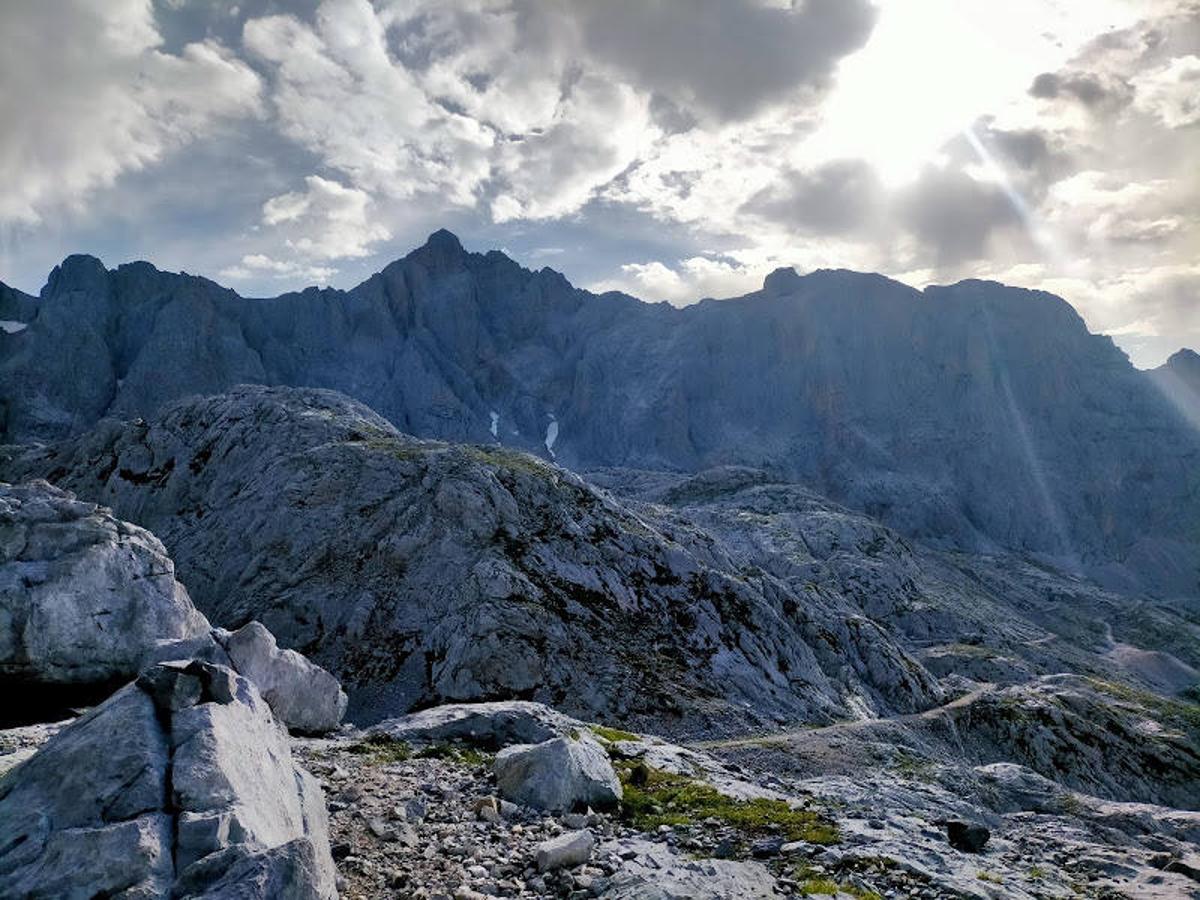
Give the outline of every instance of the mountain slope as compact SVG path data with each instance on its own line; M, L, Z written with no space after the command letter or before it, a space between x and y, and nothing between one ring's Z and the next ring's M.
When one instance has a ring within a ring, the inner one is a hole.
M362 405L331 392L243 386L225 395L176 403L154 423L105 421L85 437L50 448L30 450L0 462L0 479L16 481L40 474L153 529L166 544L199 606L218 623L261 620L288 646L298 647L338 672L352 697L351 715L365 720L443 701L530 697L602 718L682 719L688 729L710 719L729 729L737 724L841 717L860 707L889 711L925 708L942 699L937 682L878 625L837 592L790 588L778 579L739 567L707 533L633 511L563 470L512 450L409 439Z
M620 466L696 471L716 465L745 463L800 482L923 540L969 549L1016 549L1099 575L1114 585L1194 596L1200 579L1200 434L1144 373L1137 372L1108 338L1091 335L1066 302L1047 294L976 281L919 292L882 277L841 271L775 272L760 291L732 301L707 301L681 310L577 290L552 270L526 271L500 253L470 254L448 232L437 232L428 243L349 292L313 289L272 299L245 299L201 278L163 273L142 262L108 272L93 258L71 257L53 272L26 330L1 338L2 430L8 440L74 435L105 415L148 416L179 396L220 391L240 382L328 387L362 400L406 433L451 440L492 441L542 453L573 467Z

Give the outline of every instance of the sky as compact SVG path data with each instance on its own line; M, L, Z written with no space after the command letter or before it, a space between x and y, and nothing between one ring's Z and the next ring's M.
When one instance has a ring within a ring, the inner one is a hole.
M551 266L580 286L682 304L747 293L777 266L874 270L918 287L975 277L1053 291L1075 305L1093 331L1109 333L1140 367L1156 366L1181 345L1200 348L1200 0L378 0L15 0L0 5L0 280L36 294L51 268L70 252L92 252L111 266L135 259L210 277L249 296L273 295L315 283L350 288L446 226L474 250L499 248L529 267Z

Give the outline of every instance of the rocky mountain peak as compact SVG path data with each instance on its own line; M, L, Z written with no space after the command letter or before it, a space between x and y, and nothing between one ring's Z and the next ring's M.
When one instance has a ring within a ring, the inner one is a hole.
M794 289L799 285L801 278L793 267L779 267L766 276L763 285L763 292L770 294L782 294Z
M52 296L70 291L93 292L105 291L109 273L100 259L88 254L71 254L51 272L46 286L43 290L43 296Z
M447 229L438 229L429 236L423 245L408 255L405 259L420 262L433 271L451 270L461 267L468 255L459 238Z
M1200 354L1189 348L1181 348L1169 357L1164 366L1181 374L1189 375L1200 379Z

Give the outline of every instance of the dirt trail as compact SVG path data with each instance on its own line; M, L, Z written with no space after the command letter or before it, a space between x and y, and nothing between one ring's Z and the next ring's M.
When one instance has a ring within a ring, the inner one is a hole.
M935 718L949 711L968 706L993 687L993 683L984 683L978 688L944 705L920 712L884 718L871 718L838 723L814 728L807 728L729 739L695 742L688 744L690 748L698 750L709 750L742 747L785 744L792 740L808 738L817 735L849 733L883 723L898 724L907 724Z

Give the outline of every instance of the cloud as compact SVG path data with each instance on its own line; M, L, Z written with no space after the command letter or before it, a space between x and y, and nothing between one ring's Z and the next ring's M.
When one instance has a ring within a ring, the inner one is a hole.
M311 23L287 14L255 18L245 23L244 45L269 71L271 103L282 132L315 154L324 166L353 188L398 199L426 196L448 205L489 210L494 222L560 217L575 213L633 166L674 152L661 138L750 120L770 107L795 126L829 87L838 59L861 46L871 31L875 11L865 0L809 0L792 8L765 5L757 0L698 0L686 4L624 0L607 5L577 0L550 5L524 0L473 0L469 2L324 0Z
M1129 83L1119 78L1105 77L1090 72L1066 71L1061 73L1048 72L1037 75L1029 90L1030 96L1045 100L1065 99L1076 101L1094 112L1115 111L1128 104L1133 97L1133 90Z
M1175 57L1162 67L1141 74L1132 79L1137 91L1136 102L1139 108L1156 116L1170 128L1181 128L1200 123L1200 57L1193 55Z
M995 231L1020 225L1021 219L1011 200L999 185L979 181L958 169L927 167L915 183L901 192L896 201L898 219L920 242L939 267L946 267L983 257L988 251L988 242Z
M862 160L848 159L831 161L807 170L791 170L784 172L778 182L760 190L746 203L745 210L808 233L841 234L863 227L876 215L883 200L883 188L874 170Z
M737 296L756 289L761 285L762 277L755 267L746 266L734 261L698 256L679 260L673 267L656 260L622 265L620 277L599 281L589 286L595 292L619 291L652 301L667 301L675 305L686 305L702 298Z
M259 110L260 82L254 72L219 43L205 40L186 44L178 53L166 53L148 0L66 0L55 3L7 3L1 5L0 100L0 170L8 173L0 200L0 222L34 224L67 208L78 208L91 191L112 184L121 174L153 164L169 152L206 135L219 121L253 115Z
M667 97L678 107L720 121L747 120L768 104L786 101L793 105L807 96L809 102L830 86L835 67L841 58L863 46L872 31L877 11L864 0L808 0L795 6L768 5L757 0L692 0L685 4L636 0L610 0L604 3L576 0L570 7L579 20L586 49L599 61L612 66L633 85Z
M367 256L374 243L388 239L391 235L387 228L369 220L369 198L366 192L311 174L305 179L306 189L302 192L289 192L269 199L263 206L263 224L275 228L285 235L286 245L308 259L323 260Z
M500 222L515 218L536 219L562 216L580 209L600 186L604 186L639 158L657 134L650 121L648 98L625 86L587 75L571 86L559 107L553 124L540 133L504 143L496 160L496 174L503 186L491 206L494 221Z
M248 254L243 256L238 264L220 270L221 277L239 281L259 278L266 276L277 279L301 279L310 283L326 284L339 270L329 267L311 266L293 261L282 261L263 254Z
M391 57L385 26L367 0L327 0L318 8L314 26L291 16L274 16L249 20L244 27L244 46L271 70L271 99L281 132L319 156L324 165L345 175L356 188L407 199L421 192L439 192L450 204L473 204L475 190L488 172L485 154L495 137L475 120L443 108L430 100L411 72Z

